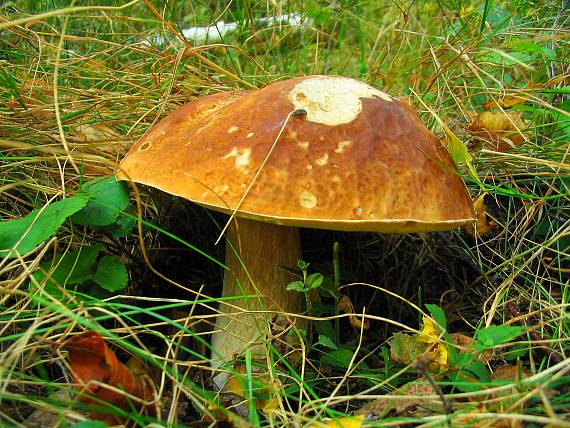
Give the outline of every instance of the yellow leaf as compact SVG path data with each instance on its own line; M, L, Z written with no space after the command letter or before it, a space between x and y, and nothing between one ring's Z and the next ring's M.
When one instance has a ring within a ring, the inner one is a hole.
M440 398L424 398L428 396L437 396L438 392L432 385L427 378L421 377L415 381L407 383L396 389L386 396L382 396L364 405L357 413L373 419L381 419L389 414L392 416L412 416L417 417L428 416L445 412L444 406ZM397 396L408 396L405 398L401 398Z
M418 334L412 335L401 333L396 333L390 341L390 355L393 360L405 364L410 364L415 362L419 356L423 355L428 357L430 362L430 369L439 369L447 364L448 355L447 348L440 338L440 330L431 318L424 316L422 331Z
M481 236L485 236L493 230L496 225L493 221L488 221L487 210L484 200L486 194L482 193L474 202L474 207L476 214L476 218L477 218L475 223L470 223L466 225L466 230L470 235L474 237L477 235Z
M528 129L528 124L523 121L521 117L521 112L508 111L506 112L484 112L477 114L468 126L468 130L476 137L492 148L498 151L505 151L513 147L523 144L528 137L528 132L522 132Z
M429 353L432 361L442 367L447 364L448 356L447 348L440 338L440 333L439 329L435 323L431 318L424 316L423 319L423 327L419 335L418 340L425 343L430 350Z
M313 428L325 428L323 427L332 428L360 428L366 416L363 415L352 417L346 417L328 420L322 421L317 424L313 425Z
M268 372L264 372L260 373L254 373L252 374L255 380L256 392L265 394L270 396L266 399L254 398L256 408L267 415L279 411L281 407L281 399L279 393L271 379ZM246 379L245 377L246 373L245 365L241 364L234 365L234 369L237 373L229 378L225 386L225 391L229 392L241 397L246 397L247 395L244 386ZM279 384L277 389L282 389L282 385Z

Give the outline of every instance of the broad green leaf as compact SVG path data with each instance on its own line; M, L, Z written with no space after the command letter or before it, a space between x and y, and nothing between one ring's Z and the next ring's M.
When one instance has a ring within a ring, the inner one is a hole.
M328 278L323 276L323 282L319 288L320 294L323 296L327 297L331 297L337 301L340 297L340 293L337 286L334 281Z
M508 342L520 335L524 331L524 327L514 326L500 325L498 326L491 326L480 330L477 336L475 348L475 352L481 352L485 350Z
M486 365L479 360L472 360L469 364L463 367L456 373L450 373L449 377L450 379L458 389L464 392L475 392L484 389L485 385L484 384L491 381L491 375Z
M309 289L315 289L320 287L323 282L324 278L322 274L318 273L313 273L307 277L307 284Z
M315 346L320 345L330 349L336 350L339 348L338 347L335 343L330 337L323 335L318 335L318 340L315 344Z
M308 291L308 287L307 289L302 281L295 281L290 283L289 283L286 288L287 291L295 291L297 292L304 293Z
M40 264L40 270L33 274L34 278L39 282L43 281L49 274L48 283L57 284L62 286L66 286L79 284L89 279L91 279L95 271L95 266L98 255L102 248L100 245L82 247L79 251L67 253L56 257L55 259L44 262Z
M346 348L339 348L341 349L334 350L325 354L319 359L322 364L326 364L336 368L343 369L347 369L351 362L354 355L354 351ZM353 364L358 364L359 369L370 370L368 366L363 362L356 362Z
M435 320L438 325L444 329L448 328L447 327L446 322L446 317L444 312L442 308L434 304L425 304L426 307L430 313L431 317Z
M0 223L0 258L15 257L17 253L24 254L33 250L40 244L54 235L67 218L78 211L86 205L86 199L79 197L70 197L50 204L40 209L35 209L26 216L22 218L3 222Z
M111 231L113 237L118 238L127 236L132 233L133 229L137 226L137 219L134 217L126 215L120 215L116 222L106 228L107 230Z
M114 223L117 219L120 212L128 207L130 200L129 194L123 182L117 182L115 177L111 177L104 179L94 179L84 185L82 189L89 201L83 209L72 216L72 221L78 224L94 226L106 226Z
M313 325L318 335L321 336L321 335L326 336L330 338L336 337L335 331L332 322L329 320L319 320L317 321L313 321ZM314 311L315 307L313 307Z
M103 288L111 292L122 290L128 285L128 275L127 270L123 263L114 256L104 256L99 262L97 269L93 277L94 281Z

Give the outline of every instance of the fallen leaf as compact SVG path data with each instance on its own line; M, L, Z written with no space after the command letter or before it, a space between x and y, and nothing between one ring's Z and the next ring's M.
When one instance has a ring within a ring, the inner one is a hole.
M266 416L276 412L281 409L280 394L273 389L283 389L278 379L272 380L268 371L263 371L256 373L252 373L253 381L253 389L250 394L246 393L247 385L251 379L247 377L245 364L236 364L232 367L237 373L230 377L224 387L224 392L240 398L246 397L252 394L254 400L256 409L261 410ZM245 407L244 412L248 414L248 403L243 401L238 404Z
M493 394L489 394L488 399L480 402L479 407L470 411L459 419L454 421L458 425L460 421L465 424L474 427L513 428L518 428L523 426L521 421L505 418L501 418L501 413L513 413L521 414L526 400L521 400L516 390L515 385L512 389ZM500 386L504 384L509 384L530 376L529 372L523 368L507 364L505 364L495 369L491 376L494 386ZM479 413L496 413L496 418L491 422L488 418L479 419L475 416Z
M316 428L360 428L365 418L364 415L359 415L352 417L345 417L327 420L323 420L308 426Z
M430 370L436 370L446 365L448 358L448 352L446 346L440 338L440 333L439 329L433 320L429 317L424 316L422 329L420 333L413 335L402 333L396 333L389 342L390 346L390 352L392 360L405 364L410 364L415 363L420 356L426 356L429 362L429 366Z
M486 194L484 193L475 199L474 203L474 207L476 214L476 220L474 223L470 223L466 224L466 230L472 237L479 236L484 236L490 233L495 227L496 223L488 219L487 210L484 200Z
M508 108L512 107L516 105L524 104L527 100L527 98L522 96L506 96L502 97L491 99L483 105L483 108L487 110L488 109L500 107L501 108Z
M513 382L522 380L531 376L530 372L522 367L512 365L508 364L503 365L498 367L493 371L491 377L493 381L502 381Z
M105 340L99 333L92 331L87 331L64 341L61 345L62 349L68 351L68 357L71 374L81 401L100 408L105 402L128 411L137 408L142 411L144 406L128 398L127 394L146 401L153 399L151 389L143 377L139 377L132 372L122 363L118 360L115 354L108 346ZM91 413L90 417L112 423L120 422L119 418L109 415L98 410Z
M466 352L473 353L474 348L473 343L472 337L466 335L461 333L451 333L450 335L453 341L453 344L458 346L457 352L460 354L465 354ZM492 354L492 350L487 350L483 352L478 356L479 360L486 364L490 361Z
M390 357L393 361L408 365L414 363L418 357L426 350L426 346L417 340L417 336L399 332L393 335L389 342L390 348Z
M446 346L440 338L441 334L440 328L435 323L432 318L424 316L423 319L423 326L417 340L426 344L426 348L430 357L431 361L441 367L445 366L447 364L448 354Z
M521 119L521 112L509 111L504 112L484 112L477 114L468 126L468 130L476 137L483 141L483 143L498 151L505 151L522 144L528 139L529 133L524 131L528 129L528 124Z
M339 301L338 305L339 307L339 311L344 313L349 314L349 319L352 327L358 330L365 330L369 329L369 321L365 318L361 316L355 315L355 311L351 301L347 295L343 295Z
M414 381L406 384L395 390L387 396L378 398L362 407L358 412L359 415L363 415L368 419L375 419L382 418L389 414L396 416L412 416L416 417L429 416L435 414L440 414L445 412L445 404L438 398L424 398L427 396L438 396L437 392L430 382L426 378L422 377Z

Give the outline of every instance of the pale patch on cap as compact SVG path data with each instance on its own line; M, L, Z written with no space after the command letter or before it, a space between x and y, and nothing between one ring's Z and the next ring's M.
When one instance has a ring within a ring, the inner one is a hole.
M316 196L310 192L308 191L303 191L300 195L299 199L300 205L304 208L310 209L314 208L317 204L318 200Z
M237 147L233 147L231 151L224 156L224 159L234 158L234 166L244 174L248 173L248 167L250 163L251 148L245 148L240 151Z
M306 120L332 126L348 123L354 120L362 110L361 98L379 98L385 101L392 101L392 97L383 92L357 80L346 78L337 78L322 76L303 80L293 87L288 96L289 101L293 103L295 109L303 109L307 112Z

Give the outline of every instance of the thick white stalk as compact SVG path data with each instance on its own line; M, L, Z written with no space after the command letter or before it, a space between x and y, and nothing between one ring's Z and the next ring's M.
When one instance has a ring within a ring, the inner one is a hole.
M251 295L256 297L242 298L220 303L219 312L216 322L217 332L212 335L212 345L219 356L213 355L214 367L221 365L225 361L231 362L248 347L256 359L264 360L267 355L266 340L271 340L273 333L283 327L283 320L294 321L294 319L277 313L300 313L302 297L298 292L286 291L286 285L295 278L279 266L295 267L301 256L299 229L239 218L234 220L227 231L226 258L225 263L229 270L225 272L222 297ZM216 384L220 385L220 381L224 376L216 376ZM253 313L249 311L271 311Z

